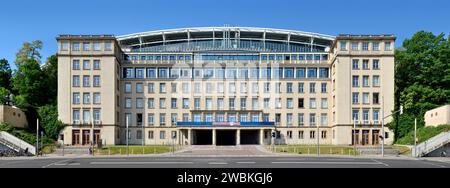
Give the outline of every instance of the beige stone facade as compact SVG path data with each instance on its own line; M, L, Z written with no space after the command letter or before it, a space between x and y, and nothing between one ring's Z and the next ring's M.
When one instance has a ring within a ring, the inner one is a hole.
M28 124L25 113L23 111L16 107L5 105L0 105L0 123L7 123L13 127L20 128L28 128Z
M447 104L428 111L424 114L425 124L427 126L434 126L443 125L445 124L450 125L450 105L448 104Z
M91 132L95 132L94 142L100 139L105 145L125 144L128 119L129 143L137 145L170 144L205 144L224 145L247 144L297 144L312 145L318 143L326 145L351 145L355 139L357 145L380 145L383 102L385 117L393 110L394 88L394 37L390 35L346 35L332 36L295 31L259 28L218 28L197 28L168 30L134 34L116 37L103 35L99 36L59 35L58 39L58 108L60 119L68 125L62 133L66 145L87 145L92 139ZM386 128L386 143L392 143L393 134ZM385 124L391 120L386 117Z

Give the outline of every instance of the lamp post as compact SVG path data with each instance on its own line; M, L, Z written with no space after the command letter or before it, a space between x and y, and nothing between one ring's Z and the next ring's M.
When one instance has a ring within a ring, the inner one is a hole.
M36 130L36 152L35 150L36 154L36 157L38 157L39 153L39 119L37 119Z
M354 116L353 121L353 145L355 154L356 156L356 119Z

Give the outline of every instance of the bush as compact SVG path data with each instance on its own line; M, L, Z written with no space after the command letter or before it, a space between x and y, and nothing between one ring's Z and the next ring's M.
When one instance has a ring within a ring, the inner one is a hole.
M440 125L436 127L422 127L417 129L417 136L419 143L420 143L441 133L441 132L445 132L450 131L450 125ZM412 145L414 145L414 130L412 130L402 138L398 139L397 144Z
M44 131L45 136L55 140L57 139L60 132L64 127L64 124L59 120L58 119L58 114L56 105L53 105L49 104L51 105L47 105L40 107L39 106L38 112L40 119L40 123Z
M25 129L14 128L6 123L2 123L4 124L0 124L0 131L4 131L32 145L35 145L36 143L36 133L34 132L30 132L29 130ZM46 144L53 144L54 142L55 141L50 138L49 138L44 135L43 143Z

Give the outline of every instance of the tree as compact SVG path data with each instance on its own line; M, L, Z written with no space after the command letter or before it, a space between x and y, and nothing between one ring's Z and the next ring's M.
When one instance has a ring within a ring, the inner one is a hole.
M0 87L2 87L8 90L12 89L11 88L11 84L10 83L12 75L12 72L9 64L7 60L5 59L0 59Z
M397 110L398 106L403 105L405 109L403 116L395 115L392 123L395 131L395 140L404 136L409 132L414 124L414 119L417 118L419 127L424 126L423 116L426 111L439 106L450 102L450 40L445 38L444 33L436 36L431 32L419 31L409 39L405 40L401 49L397 49L395 53L396 64L395 69L395 81L396 85L395 90L395 105Z
M18 95L16 97L16 103L19 107L23 108L27 108L34 107L35 108L44 104L47 94L44 88L43 75L39 64L36 60L32 59L28 59L18 66L18 70L15 72L13 80L13 90L15 90Z
M46 62L43 66L42 69L44 76L44 82L45 90L47 93L47 103L56 104L57 100L57 70L58 72L57 55L53 55L48 58Z
M41 58L41 56L39 50L43 49L42 48L42 42L39 40L35 40L30 43L28 42L24 42L22 47L16 54L16 58L15 62L16 66L20 66L21 64L25 62L29 59L33 59L38 62L40 62Z
M4 97L8 96L10 95L10 91L8 89L1 87L0 88L0 105L2 105L6 104L6 101Z
M54 104L50 104L43 106L38 109L38 113L40 118L40 123L44 130L46 136L53 139L57 139L60 132L64 127L64 125L58 118L57 106Z

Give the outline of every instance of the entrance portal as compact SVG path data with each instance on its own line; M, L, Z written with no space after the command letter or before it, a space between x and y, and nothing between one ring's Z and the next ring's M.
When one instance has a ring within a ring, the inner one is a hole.
M256 145L260 144L259 141L260 135L259 130L240 130L240 137L241 145Z
M212 130L193 130L193 145L212 145Z
M236 145L236 130L216 130L216 145Z

